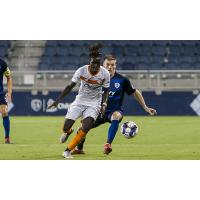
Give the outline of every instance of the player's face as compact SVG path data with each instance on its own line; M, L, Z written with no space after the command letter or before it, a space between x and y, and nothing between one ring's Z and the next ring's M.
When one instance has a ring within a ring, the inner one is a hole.
M114 76L116 69L116 60L110 60L106 59L103 64L103 65L109 72L111 77Z
M97 74L100 68L100 59L96 60L95 59L91 59L89 67L90 73L94 75Z

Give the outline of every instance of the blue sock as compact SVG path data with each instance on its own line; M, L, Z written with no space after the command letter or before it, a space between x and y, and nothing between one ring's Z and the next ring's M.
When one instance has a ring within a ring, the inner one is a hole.
M111 144L114 139L116 134L118 130L119 125L119 121L117 120L113 120L111 123L110 127L108 131L108 136L107 143Z
M8 138L10 134L10 123L9 116L5 116L4 118L3 116L3 124L5 132L5 138Z

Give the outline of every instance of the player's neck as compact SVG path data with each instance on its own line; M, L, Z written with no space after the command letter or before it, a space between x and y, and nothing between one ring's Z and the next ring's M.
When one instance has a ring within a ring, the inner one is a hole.
M98 74L100 70L100 67L97 72L93 73L90 71L90 66L88 66L88 71L91 76L94 76Z
M113 78L115 76L116 72L116 70L114 73L110 75L110 78Z

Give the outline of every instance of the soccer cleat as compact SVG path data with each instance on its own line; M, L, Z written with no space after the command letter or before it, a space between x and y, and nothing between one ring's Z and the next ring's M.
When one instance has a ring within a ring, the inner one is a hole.
M80 150L76 148L70 153L73 155L81 154L85 154L85 151L83 150L84 149Z
M8 137L9 138L5 138L5 144L11 144L10 138Z
M64 151L62 155L64 158L71 159L73 158L70 151Z
M112 152L111 144L107 143L104 145L104 154L108 154L107 155Z
M70 133L66 134L68 133L63 133L60 138L60 142L61 144L66 142L70 134L71 135L73 133L74 129L72 128Z

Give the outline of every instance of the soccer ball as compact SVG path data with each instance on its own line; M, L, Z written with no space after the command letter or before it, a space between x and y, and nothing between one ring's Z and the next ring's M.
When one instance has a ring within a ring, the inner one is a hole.
M136 137L136 135L138 131L138 127L135 122L129 121L127 123L126 121L123 125L122 123L121 130L122 135L126 137L127 138L133 138L135 135Z

